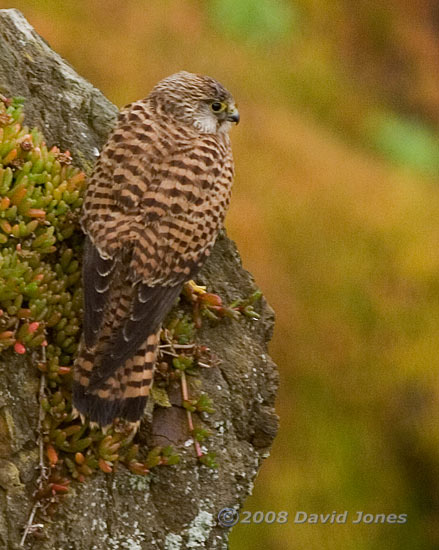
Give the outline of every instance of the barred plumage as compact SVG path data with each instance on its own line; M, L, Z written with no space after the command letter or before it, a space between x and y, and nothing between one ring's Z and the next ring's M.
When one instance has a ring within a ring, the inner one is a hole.
M147 98L128 105L120 114L116 125L97 162L86 193L81 224L86 235L83 275L85 300L84 333L75 367L74 405L82 413L104 426L119 416L133 422L139 420L143 412L152 380L161 323L178 296L184 283L193 278L209 254L223 221L229 203L233 174L233 162L228 132L232 122L239 122L239 116L230 93L212 78L180 71L158 83Z

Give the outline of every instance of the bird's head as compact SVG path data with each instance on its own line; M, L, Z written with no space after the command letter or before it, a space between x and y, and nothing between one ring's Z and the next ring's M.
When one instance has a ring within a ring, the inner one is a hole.
M158 107L182 123L193 126L202 133L210 133L227 132L233 123L239 123L239 113L232 96L217 80L207 76L181 71L162 80L156 85L149 96Z

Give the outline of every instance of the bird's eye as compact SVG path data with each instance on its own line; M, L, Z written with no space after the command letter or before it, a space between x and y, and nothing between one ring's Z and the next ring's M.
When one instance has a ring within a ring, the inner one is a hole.
M210 106L212 111L216 113L218 113L222 111L226 108L226 105L224 103L218 102L212 102Z

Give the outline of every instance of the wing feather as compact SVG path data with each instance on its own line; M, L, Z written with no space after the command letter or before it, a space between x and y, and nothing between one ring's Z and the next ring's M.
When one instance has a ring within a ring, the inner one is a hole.
M95 344L103 321L105 308L109 294L112 276L114 271L115 263L112 259L104 259L88 237L86 237L85 242L83 268L84 306L84 336L86 345L89 349Z
M90 389L98 387L114 374L119 367L136 352L149 335L155 333L180 293L182 284L172 287L152 287L139 283L134 288L132 307L131 312L115 330L112 338L106 347L97 367L93 369L90 381Z

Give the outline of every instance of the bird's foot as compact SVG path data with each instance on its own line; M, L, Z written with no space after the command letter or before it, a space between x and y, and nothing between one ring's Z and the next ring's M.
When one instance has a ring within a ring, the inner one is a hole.
M218 295L207 292L206 287L198 285L192 280L191 280L184 285L184 294L188 300L192 303L193 311L193 317L196 327L200 328L202 324L202 314L213 319L218 319L215 315L214 311L222 307L222 300Z
M201 296L207 292L206 290L207 286L197 285L192 279L185 284L186 289L189 293L194 294Z

